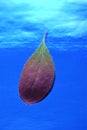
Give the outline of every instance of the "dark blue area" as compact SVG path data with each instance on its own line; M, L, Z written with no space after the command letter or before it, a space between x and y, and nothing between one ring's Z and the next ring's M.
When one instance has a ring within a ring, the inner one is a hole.
M32 105L27 105L20 99L18 91L18 85L22 69L24 64L27 59L35 50L35 48L14 48L9 49L0 49L0 130L37 130L35 129L42 130L86 130L87 128L87 52L85 51L59 51L56 49L51 49L49 48L54 61L56 75L53 89L50 93L44 100L39 103Z

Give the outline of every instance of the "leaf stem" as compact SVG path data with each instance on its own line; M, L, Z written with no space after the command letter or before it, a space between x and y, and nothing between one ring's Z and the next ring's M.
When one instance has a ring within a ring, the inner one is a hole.
M45 44L45 40L48 33L46 30L43 37L43 41Z

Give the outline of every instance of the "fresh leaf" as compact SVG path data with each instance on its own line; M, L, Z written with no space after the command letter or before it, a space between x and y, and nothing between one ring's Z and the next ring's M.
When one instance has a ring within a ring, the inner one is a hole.
M25 64L21 75L19 86L19 90L20 96L23 100L24 102L28 104L32 104L40 101L46 97L52 88L54 79L54 65L50 54L47 48L45 43L46 33L45 33L42 41L40 46L39 47L35 52L28 60Z

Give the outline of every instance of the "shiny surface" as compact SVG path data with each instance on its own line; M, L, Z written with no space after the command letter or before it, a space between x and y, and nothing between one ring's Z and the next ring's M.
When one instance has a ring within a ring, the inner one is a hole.
M32 48L32 45L35 49L38 46L41 41L42 36L44 31L47 30L49 33L47 44L47 46L51 48L55 48L59 50L75 50L86 49L87 51L87 41L86 43L87 37L87 10L87 0L60 0L43 0L45 1L37 0L39 1L33 0L7 0L9 1L4 0L0 0L0 48L4 48L21 47L25 47Z

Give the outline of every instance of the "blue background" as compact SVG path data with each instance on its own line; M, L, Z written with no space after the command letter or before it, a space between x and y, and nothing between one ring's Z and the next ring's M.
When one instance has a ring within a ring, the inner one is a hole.
M10 0L8 1L4 0L0 0L0 130L61 130L87 130L87 21L86 17L87 13L87 0L82 1L68 0L69 1L62 0L59 2L56 0L51 1L49 0L40 1L30 0L31 1L25 0L23 3L23 0L15 1L17 0ZM49 31L48 32L46 43L54 62L55 68L55 80L54 85L52 90L46 98L42 101L38 103L31 105L27 105L20 99L18 91L18 86L21 73L24 64L29 57L30 57L40 44L45 30Z

